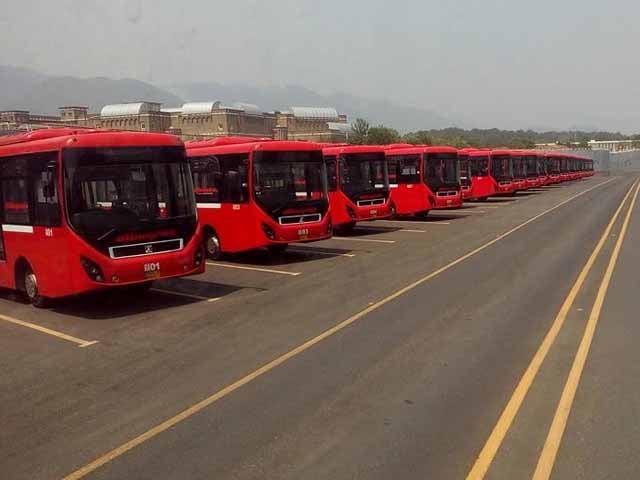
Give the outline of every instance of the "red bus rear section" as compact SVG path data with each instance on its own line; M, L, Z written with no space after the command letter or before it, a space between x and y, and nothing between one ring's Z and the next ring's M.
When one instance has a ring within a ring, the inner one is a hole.
M0 232L0 286L23 291L36 306L44 306L47 299L67 296L104 288L137 285L147 288L152 280L202 273L204 269L204 253L197 220L191 175L183 144L173 135L90 130L50 129L0 139L0 213L2 224Z
M308 242L330 238L332 234L332 227L326 177L326 169L321 146L310 142L278 141L265 140L257 141L243 140L239 142L224 137L213 140L187 143L187 152L193 172L198 211L208 256L215 259L223 252L236 253L265 247L273 251L283 250L288 244L296 242Z
M388 170L383 147L374 146L354 146L342 145L324 147L323 152L327 168L328 187L331 207L331 217L334 228L351 228L356 222L387 218L394 213L390 202Z

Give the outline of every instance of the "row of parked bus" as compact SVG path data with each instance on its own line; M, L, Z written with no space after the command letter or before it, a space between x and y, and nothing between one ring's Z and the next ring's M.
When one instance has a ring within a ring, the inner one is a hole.
M581 157L525 151L479 150L410 145L356 146L235 137L183 143L174 135L64 128L43 130L0 138L0 287L22 291L35 306L45 306L49 299L112 287L148 288L154 280L203 273L207 257L215 259L225 252L232 253L264 248L278 253L294 242L309 242L330 238L335 230L348 231L358 222L400 216L426 216L430 210L459 208L465 199L485 200L496 195L515 195L518 191L593 175L593 161Z

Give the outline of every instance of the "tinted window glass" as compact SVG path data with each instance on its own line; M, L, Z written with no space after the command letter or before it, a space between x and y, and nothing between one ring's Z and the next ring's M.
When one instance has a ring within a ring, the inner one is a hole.
M325 160L326 164L328 185L328 190L333 192L337 190L337 176L336 167L337 157L332 155L333 156L325 156Z
M192 157L191 160L194 179L194 186L197 202L202 203L245 203L248 199L248 154L229 154L203 157Z

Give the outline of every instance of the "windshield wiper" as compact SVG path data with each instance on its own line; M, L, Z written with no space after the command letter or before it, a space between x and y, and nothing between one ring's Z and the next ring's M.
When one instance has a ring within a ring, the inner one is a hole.
M114 227L99 237L98 236L97 241L102 241L109 237L113 234L119 231L117 227Z

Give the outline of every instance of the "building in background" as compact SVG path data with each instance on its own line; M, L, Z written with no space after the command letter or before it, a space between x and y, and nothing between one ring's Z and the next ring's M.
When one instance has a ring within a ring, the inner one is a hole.
M81 106L61 106L59 116L34 115L20 110L0 112L0 134L9 134L37 129L69 126L85 128L102 128L120 130L169 133L177 135L185 140L204 139L220 136L236 136L266 137L284 140L298 140L335 143L347 141L350 130L346 115L340 115L335 108L305 107L291 107L289 111L263 112L258 106L247 103L237 103L227 106L218 101L185 103L182 107L166 108L155 102L140 102L105 105L98 114L89 113L88 108Z
M639 142L636 140L628 140L606 141L600 141L592 140L587 143L594 150L606 150L610 152L622 152L629 151L638 150L638 146Z

